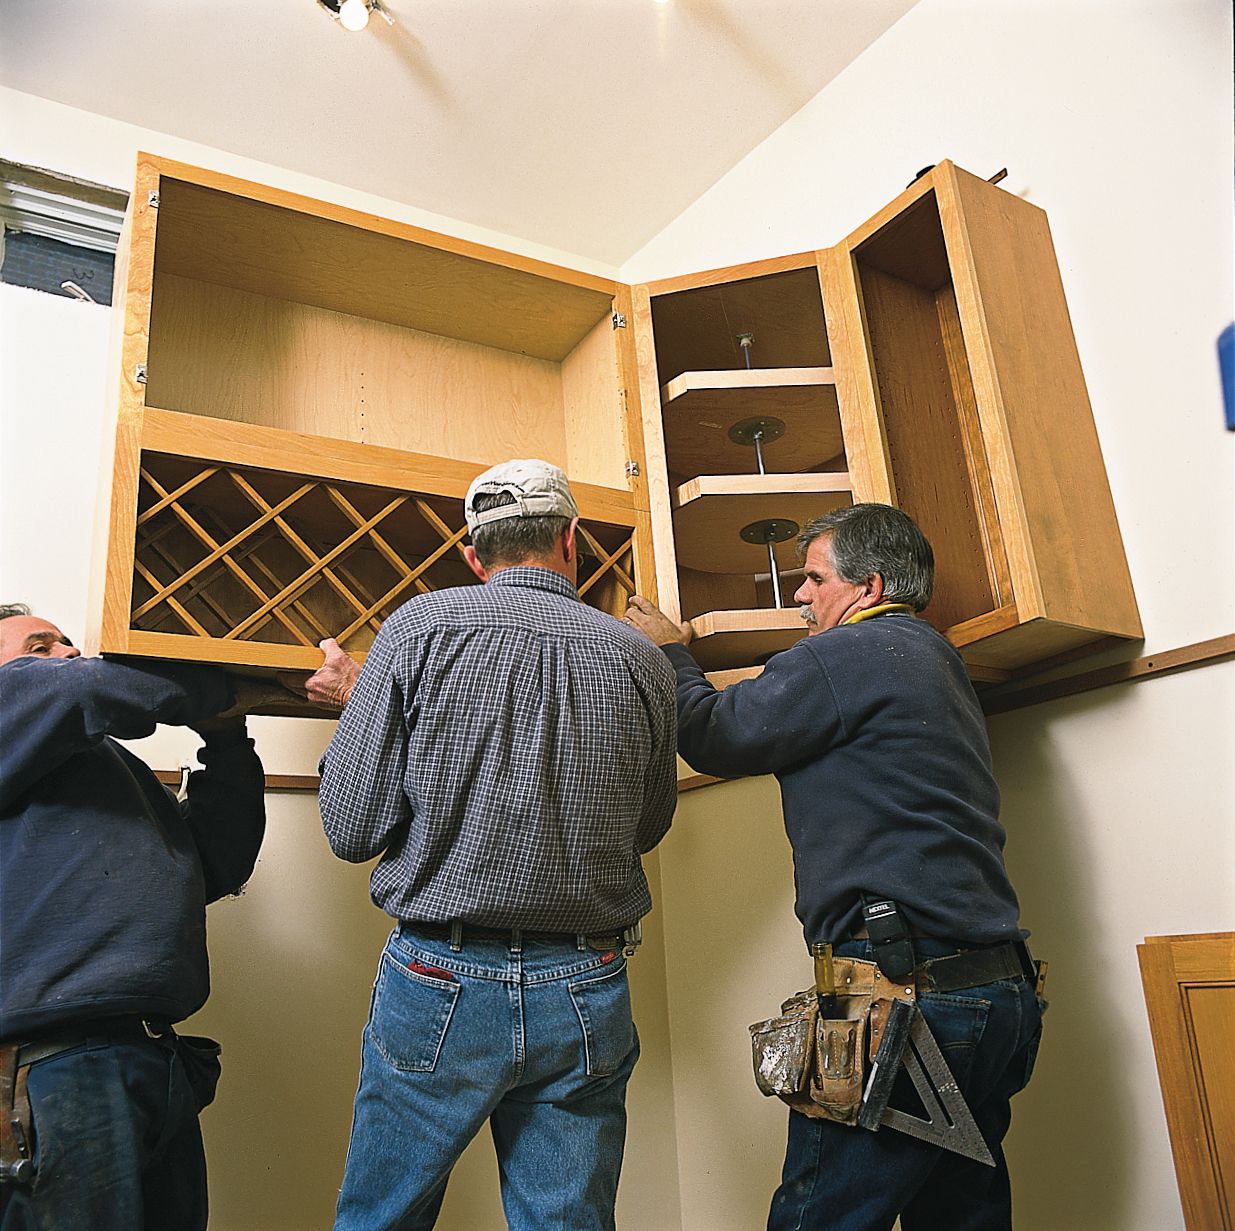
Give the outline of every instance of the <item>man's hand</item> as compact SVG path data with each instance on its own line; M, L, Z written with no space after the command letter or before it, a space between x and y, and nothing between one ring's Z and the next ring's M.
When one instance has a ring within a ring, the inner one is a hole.
M689 622L675 623L647 599L639 595L630 597L624 621L649 638L656 645L674 644L688 645L693 636L693 629Z
M311 701L341 709L346 705L361 670L360 665L347 654L332 637L318 643L324 655L323 665L304 682L305 695Z
M241 734L248 732L244 713L234 713L228 711L223 714L191 724L191 729L208 741L211 736L231 731Z
M298 698L298 694L272 679L247 677L229 673L229 680L232 691L232 703L213 717L192 724L192 729L203 735L232 728L239 729L244 727L246 715L265 706L287 706L290 700Z

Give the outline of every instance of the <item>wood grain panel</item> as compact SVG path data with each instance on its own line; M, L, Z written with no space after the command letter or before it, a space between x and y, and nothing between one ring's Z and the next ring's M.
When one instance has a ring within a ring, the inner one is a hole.
M269 428L150 409L143 416L141 446L151 451L264 469L461 498L484 465ZM613 525L634 526L635 513L630 492L581 483L571 485L583 517Z
M852 502L847 475L814 475L792 476L767 475L759 476L700 476L678 489L674 523L678 557L684 567L708 572L752 574L769 571L767 545L751 544L740 538L740 531L750 523L768 519L792 521L800 528L815 517ZM795 536L772 546L781 570L793 569L798 566Z
M984 432L992 447L993 479L1005 527L1023 518L1025 541L1033 548L1011 553L1013 566L1033 571L1041 599L1041 613L1052 619L1126 637L1141 637L1142 630L1046 216L1040 209L961 170L950 167L939 182L939 200ZM1032 612L1023 585L1016 579L1017 603Z
M637 520L633 543L633 570L638 592L660 606L660 599L657 563L656 519L651 510L652 501L648 443L645 439L638 339L635 323L635 293L632 287L620 285L615 300L616 313L627 323L623 329L615 327L614 336L618 366L618 392L620 396L625 458L634 465L626 468L625 478L637 511ZM667 550L672 551L671 540Z
M691 643L691 652L705 671L721 670L752 665L763 661L772 654L788 648L806 635L806 626L795 607L782 609L731 610L707 612L692 618L691 623L696 635Z
M633 287L628 325L634 334L637 386L645 459L646 490L649 506L652 539L655 545L655 568L658 607L675 622L683 618L683 597L680 592L672 522L670 477L667 467L660 390L661 383L657 366L651 304L647 286Z
M1233 1231L1232 1200L1235 1188L1235 1050L1235 932L1187 936L1148 937L1138 949L1144 992L1185 1223L1189 1231Z
M164 165L160 188L166 222L160 229L158 270L200 280L556 361L563 359L602 317L610 315L615 283L594 277L242 181Z
M746 277L652 298L657 364L662 386L683 372L746 368L746 360L737 336L748 331L755 338L749 354L754 368L826 367L830 360L817 271L812 261L808 267L761 277Z
M632 455L628 447L615 330L610 317L604 317L563 361L560 370L560 389L566 461L562 464L570 479L618 488L628 487L624 463Z
M949 283L935 294L941 331L971 490L974 498L977 523L995 602L1000 605L1014 602L1014 595L980 422L954 291Z
M689 273L658 280L646 284L649 294L654 297L683 291L715 286L773 274L798 270L812 267L815 262L815 253L808 251L800 253L761 259L736 265Z
M122 321L120 339L112 342L113 356L118 349L118 388L114 396L115 432L110 475L103 479L108 505L105 557L101 583L92 581L92 588L102 601L95 601L86 641L88 652L106 651L123 652L127 646L134 557L140 435L145 386L138 378L138 369L146 365L153 279L157 212L150 203L150 195L157 187L157 172L146 160L139 158L134 188L127 213L128 243L118 266L115 304Z
M683 618L692 619L701 613L732 609L754 609L764 606L754 574L721 574L698 571L683 567L678 570L678 580ZM765 605L772 605L769 599Z
M147 405L479 463L520 456L541 456L560 465L567 464L560 365L385 323L164 274L157 277L152 314Z
M847 467L851 477L855 502L896 503L895 485L888 454L881 407L854 260L847 249L835 248L820 253L820 274L831 352L835 356L833 368Z
M935 595L925 615L941 628L981 615L996 605L985 554L983 534L966 465L965 450L934 294L859 261L861 288L898 505L913 518L934 547L936 563Z
M790 473L844 464L844 443L831 368L684 372L660 390L669 470L687 478L702 474L749 474L758 471L754 446L733 442L728 431L737 423L755 417L772 417L785 424L783 435L762 445L766 470Z

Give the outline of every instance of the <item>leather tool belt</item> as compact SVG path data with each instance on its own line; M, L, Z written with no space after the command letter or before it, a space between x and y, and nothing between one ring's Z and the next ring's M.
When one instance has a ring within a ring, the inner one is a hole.
M750 1025L755 1079L762 1094L776 1096L803 1115L856 1125L862 1101L864 1077L876 1057L893 1003L899 1000L914 1004L919 993L950 992L1003 979L1034 978L1034 966L1022 941L984 949L969 950L920 963L906 980L892 981L870 960L834 957L835 994L832 1002L840 1012L836 1018L820 1018L818 992L813 988L800 991L783 1003L779 1016Z

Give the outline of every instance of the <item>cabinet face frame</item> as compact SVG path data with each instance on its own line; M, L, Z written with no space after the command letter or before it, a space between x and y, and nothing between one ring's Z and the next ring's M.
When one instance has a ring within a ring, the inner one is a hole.
M640 406L635 380L634 338L606 320L613 311L630 316L630 289L608 280L142 153L117 262L117 337L111 366L118 377L110 406L116 435L100 486L100 527L106 540L96 551L87 646L93 651L153 653L148 635L130 627L134 588L135 544L142 449L176 448L167 438L180 432L187 458L203 452L194 441L211 439L214 452L226 454L229 433L253 442L252 421L214 418L209 409L186 416L147 406L153 302L157 278L156 252L169 180L180 194L222 194L241 211L280 209L298 225L352 228L340 233L356 252L406 250L437 276L455 270L485 292L492 282L495 300L484 304L489 330L526 329L530 342L515 341L514 359L541 344L563 355L561 379L565 387L567 358L560 336L597 339L587 344L599 359L598 376L583 375L582 395L597 398L612 405L612 417L601 436L610 441L602 464L615 486L574 482L583 518L633 530L634 571L640 590L656 596ZM302 458L333 452L355 458L357 450L373 449L375 458L393 452L335 436L315 437L275 428L260 463L270 469L296 471ZM399 449L398 466L436 476L427 491L454 485L461 497L470 479L490 464L526 450L483 459L428 458ZM591 419L574 405L563 409L564 455L551 458L578 474L590 448L592 470L597 469ZM215 658L206 639L186 637L185 657ZM295 658L297 646L267 649L255 642L254 666L285 650ZM505 308L504 293L517 305L532 304L525 322ZM461 333L473 327L467 312L457 312ZM251 246L248 264L260 265L260 250ZM234 457L236 464L255 465L254 457ZM609 358L602 332L613 332ZM543 344L535 331L547 330Z

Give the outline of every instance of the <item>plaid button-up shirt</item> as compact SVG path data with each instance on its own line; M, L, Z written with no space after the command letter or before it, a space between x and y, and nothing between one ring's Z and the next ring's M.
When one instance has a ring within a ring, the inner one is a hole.
M606 931L629 925L649 911L651 899L640 859L668 830L676 802L674 675L663 653L634 630L581 602L568 580L549 569L521 566L499 570L486 585L445 590L414 598L385 621L321 763L320 805L326 834L336 855L356 863L381 855L370 881L373 901L397 919L561 931Z

